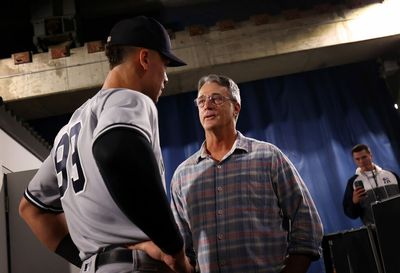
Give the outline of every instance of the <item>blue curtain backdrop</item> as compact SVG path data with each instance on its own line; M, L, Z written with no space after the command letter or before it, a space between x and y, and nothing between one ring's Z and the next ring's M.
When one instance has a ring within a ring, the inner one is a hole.
M276 144L290 159L302 176L314 200L324 225L324 233L333 233L361 226L360 220L351 220L344 215L342 207L342 199L347 179L354 174L355 167L350 154L351 148L358 143L368 144L372 149L374 161L382 167L400 173L399 147L400 133L400 115L394 108L390 93L379 75L377 65L373 62L367 62L262 80L240 84L242 100L242 107L237 127L245 135ZM166 172L167 183L169 183L176 167L199 148L204 139L204 134L198 119L198 114L193 102L197 91L184 94L161 98L158 105L160 120L160 137ZM323 259L313 264L310 273L324 272ZM197 83L193 83L194 89Z

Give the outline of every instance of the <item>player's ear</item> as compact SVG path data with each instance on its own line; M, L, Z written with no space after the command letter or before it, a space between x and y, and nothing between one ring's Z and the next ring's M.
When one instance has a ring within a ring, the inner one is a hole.
M147 70L149 65L149 63L150 53L148 49L142 48L139 51L139 62L143 69L143 70Z

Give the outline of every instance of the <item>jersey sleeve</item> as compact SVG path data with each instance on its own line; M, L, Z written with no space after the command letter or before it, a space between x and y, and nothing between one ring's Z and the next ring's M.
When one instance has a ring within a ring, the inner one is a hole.
M158 126L156 117L157 115L157 110L152 100L147 96L133 90L117 89L116 90L110 91L105 98L101 108L97 114L98 116L98 122L95 130L94 131L94 141L102 134L111 128L120 127L128 127L138 130L151 144L153 139L153 127Z
M24 194L25 198L35 205L42 209L58 213L59 212L63 212L60 199L60 194L56 175L54 165L50 154L43 163L33 178L28 185L26 189Z

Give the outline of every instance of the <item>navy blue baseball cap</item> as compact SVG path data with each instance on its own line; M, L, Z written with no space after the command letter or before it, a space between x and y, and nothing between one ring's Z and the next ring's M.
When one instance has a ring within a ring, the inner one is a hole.
M167 66L174 67L186 65L186 63L174 55L171 51L171 44L169 36L165 28L156 20L152 18L144 16L140 16L123 20L115 24L111 31L107 41L111 45L129 45L151 49L159 52L163 56L170 60Z

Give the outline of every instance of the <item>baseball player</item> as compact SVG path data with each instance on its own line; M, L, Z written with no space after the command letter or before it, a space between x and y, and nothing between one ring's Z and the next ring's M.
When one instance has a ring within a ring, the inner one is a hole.
M69 122L59 132L55 139L53 149L28 186L20 203L20 214L41 242L50 249L81 268L81 272L192 272L192 267L183 250L183 240L174 221L165 192L164 170L159 142L158 115L155 105L168 80L166 73L166 66L180 66L186 64L171 52L169 36L161 24L152 18L141 16L120 21L112 29L106 45L106 52L111 68L101 90L74 112Z

